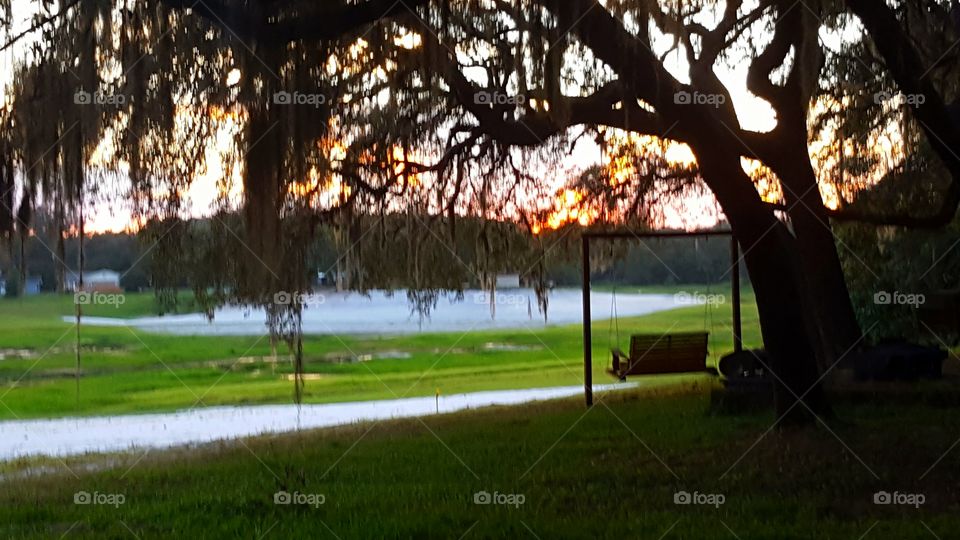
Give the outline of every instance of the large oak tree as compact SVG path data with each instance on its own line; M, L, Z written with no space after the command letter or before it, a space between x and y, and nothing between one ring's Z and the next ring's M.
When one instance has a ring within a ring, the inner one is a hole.
M142 194L148 197L169 170L202 164L199 136L183 147L161 149L150 140L183 136L176 123L185 96L191 107L217 106L237 112L248 150L242 153L246 226L243 247L259 264L243 265L236 281L240 290L270 294L296 278L286 272L302 255L302 242L289 247L288 237L309 238L318 214L311 208L290 208L291 185L303 177L306 160L317 159L349 183L339 206L361 211L356 198L384 201L390 194L411 198L410 177L433 175L436 198L417 200L417 211L483 214L491 207L508 205L517 186L543 187L534 170L518 163L518 156L557 155L575 132L611 130L685 143L697 158L696 175L713 192L740 243L757 296L764 344L772 354L778 411L785 420L803 420L828 411L820 380L862 340L842 271L830 220L849 219L906 225L941 225L951 220L960 201L959 129L950 114L951 91L930 74L956 55L910 20L919 13L934 21L947 3L901 2L899 9L860 0L686 2L567 0L377 0L311 3L284 0L243 2L166 0L122 10L120 56L136 67L115 82L136 97L123 114L101 113L80 142L86 157L109 126ZM909 215L865 215L825 205L809 150L811 111L818 107L827 50L822 33L828 26L842 33L858 32L858 22L844 18L848 9L858 16L872 43L870 50L903 92L927 96L912 112L953 179L934 212ZM60 77L81 58L85 84L102 77L93 58L112 13L108 6L79 0L59 6L71 22L57 26L55 13L38 19L36 27L64 30L35 64ZM748 129L734 106L735 91L722 79L737 64L746 65L745 88L771 106L776 125L766 133ZM333 99L315 112L279 107L269 98L278 91L319 91ZM316 152L316 141L329 137L333 118L342 124L350 158L333 162ZM763 198L742 160L760 161L770 172L783 196L777 202ZM231 69L240 70L242 83L233 88L205 92ZM77 177L77 159L47 158L51 171L68 163ZM62 126L44 135L46 141L70 130ZM306 215L306 226L288 224L296 215ZM209 126L209 115L201 114L197 126Z

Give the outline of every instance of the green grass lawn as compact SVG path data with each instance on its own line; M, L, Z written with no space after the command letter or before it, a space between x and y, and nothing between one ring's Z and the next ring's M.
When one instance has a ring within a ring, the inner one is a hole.
M49 319L50 315L73 316L76 311L75 298L73 294L61 294L46 293L37 295L17 298L0 298L0 309L4 315L17 315L25 322ZM112 303L92 303L82 305L83 314L89 316L128 318L143 316L160 315L160 310L153 293L127 293L116 295L123 299ZM198 312L192 293L188 291L179 291L177 312Z
M955 388L941 394L918 392L891 400L834 398L841 421L826 426L781 432L768 430L774 418L766 412L734 416L710 413L710 381L706 378L669 391L639 390L610 394L588 411L578 398L252 439L240 444L217 444L159 453L44 461L53 471L39 476L0 481L0 536L15 538L507 538L866 539L954 538L960 524L957 487L960 483L960 452L947 452L960 431L960 409ZM875 505L874 492L924 495L922 506ZM720 501L720 505L677 505L674 501L679 490ZM78 492L86 492L117 505L78 505L73 502ZM275 505L276 492L297 493L297 500L316 504ZM478 492L486 492L514 505L474 503ZM91 471L86 465L100 462L110 467ZM24 463L0 469L8 475Z
M0 351L6 355L0 362L0 419L8 419L159 411L209 405L291 402L293 394L292 367L286 357L273 361L267 337L189 337L152 334L123 328L81 326L81 375L77 391L74 325L60 320L74 311L72 296L43 295L24 299L0 300ZM309 403L379 399L433 395L438 389L445 394L494 389L509 389L582 384L582 341L580 325L513 330L398 336L306 336L304 347L307 377L304 400ZM711 361L731 350L730 307L728 302L706 311L702 305L619 321L619 347L627 348L630 333L711 329ZM616 344L616 329L605 321L594 323L594 379L596 383L614 382L603 370L609 365L609 347ZM128 317L156 313L151 294L127 294L122 306L84 306L89 315ZM754 298L747 292L743 300L745 342L752 346L760 343ZM336 363L332 358L374 354L380 352L404 352L410 358L388 358L352 363ZM706 287L658 288L658 293L673 290L707 291ZM488 344L515 346L515 350L498 350ZM610 306L593 306L598 313L606 313Z
M492 538L696 538L789 539L951 538L960 525L960 452L952 448L960 432L960 399L953 377L936 383L832 390L838 420L805 429L770 430L775 418L768 410L730 416L710 404L716 381L704 375L644 377L638 389L598 395L598 404L586 411L580 397L405 420L371 423L170 450L67 458L30 458L0 464L0 537L21 538ZM0 352L0 419L168 410L198 405L290 402L293 389L288 361L270 362L268 342L248 337L217 338L152 335L119 328L82 327L79 400L73 372L75 328L59 319L73 308L68 298L41 297L0 301ZM308 336L306 402L361 400L484 390L581 384L581 330L578 325L522 330L384 337ZM711 360L731 349L728 303L709 312L693 307L619 321L620 346L625 348L630 333L711 329ZM605 383L612 326L606 321L594 323L594 380ZM744 295L744 328L747 346L759 344L756 309L750 294ZM412 356L353 363L331 363L330 357L372 353L399 350ZM874 504L875 492L923 495L920 506ZM155 311L149 296L133 294L117 316L130 317ZM677 505L674 498L682 491L723 504ZM274 504L277 492L290 493L309 504ZM474 503L485 492L514 505ZM75 504L83 492L106 504ZM510 352L486 346L491 343L516 346Z

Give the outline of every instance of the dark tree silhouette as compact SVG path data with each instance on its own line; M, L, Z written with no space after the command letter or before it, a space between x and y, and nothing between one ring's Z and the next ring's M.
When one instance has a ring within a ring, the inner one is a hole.
M68 163L76 177L107 125L122 135L115 138L141 196L154 196L157 177L183 175L203 165L202 143L209 135L210 115L198 114L187 144L156 145L151 136L180 141L172 95L190 96L198 109L214 106L237 111L242 129L246 229L223 229L243 241L227 248L260 264L237 265L237 292L258 301L284 287L301 288L303 251L317 221L329 216L292 195L309 159L319 159L319 172L338 174L351 189L342 189L336 210L353 221L344 238L360 242L356 217L402 209L415 226L420 216L440 211L452 219L458 210L483 216L491 209L509 207L518 186L543 186L516 158L563 152L572 130L616 130L686 143L697 157L696 175L715 194L741 246L757 295L764 343L772 354L778 412L785 421L805 421L829 411L820 381L862 338L840 263L830 218L937 227L950 221L960 200L959 136L940 80L925 75L954 56L938 41L913 30L909 1L902 13L871 0L848 0L901 92L927 96L912 112L953 179L935 213L915 216L869 215L825 206L809 153L809 122L828 53L818 35L825 22L842 19L844 5L829 1L764 0L756 4L733 0L720 9L712 2L661 3L656 1L524 0L513 2L466 0L369 0L356 2L234 1L188 2L165 0L127 14L119 56L132 61L127 84L138 99L119 114L78 115L85 130L79 159L50 159L51 170ZM80 65L83 83L97 86L96 36L91 24L108 19L108 10L87 0L63 7L72 23L58 26L54 15L40 18L35 25L65 29L39 63L61 78L70 66ZM747 66L746 87L772 107L777 123L768 133L745 129L717 66L736 63ZM269 102L270 95L289 87L322 90L332 101L314 111L283 109ZM328 121L337 118L349 133L348 159L334 160L318 155L316 142L331 135ZM783 196L775 203L763 198L741 162L746 158L765 164ZM438 177L434 195L407 190L420 174ZM221 89L216 82L234 67L243 74L236 88ZM417 258L408 265L417 283L432 269ZM169 213L176 215L180 185L172 184ZM53 141L67 129L45 131L43 141ZM330 62L347 65L332 74L322 68ZM496 190L491 183L504 175L512 181ZM125 113L136 130L116 126ZM396 38L415 34L412 46ZM159 6L174 9L167 19ZM166 250L176 260L174 242ZM681 63L666 61L675 52ZM409 151L425 150L418 160Z

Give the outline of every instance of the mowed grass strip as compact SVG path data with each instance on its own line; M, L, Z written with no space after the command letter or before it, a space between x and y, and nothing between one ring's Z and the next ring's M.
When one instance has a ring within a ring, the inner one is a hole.
M946 452L960 429L960 409L932 406L927 398L898 400L897 405L837 397L839 421L800 430L767 431L774 418L768 413L729 416L710 413L711 380L704 378L665 388L612 393L587 412L577 398L268 437L163 452L69 459L76 478L54 459L43 462L52 472L35 477L9 477L18 466L6 465L7 480L0 484L0 534L11 537L121 538L133 534L141 538L182 537L478 538L493 537L586 538L781 538L919 538L948 537L960 524L957 503L960 454ZM924 493L925 503L919 507L873 504L874 492ZM674 498L679 491L724 497L721 505L677 505ZM73 499L78 492L123 496L123 504L77 505ZM288 492L321 504L274 504L276 492ZM482 491L510 504L475 504ZM89 472L89 463L108 468ZM939 459L933 471L919 478Z

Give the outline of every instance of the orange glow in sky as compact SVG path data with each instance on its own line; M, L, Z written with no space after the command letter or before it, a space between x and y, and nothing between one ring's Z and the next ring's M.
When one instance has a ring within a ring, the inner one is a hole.
M711 196L690 195L678 202L675 197L663 197L659 226L674 228L701 228L715 225L721 218L715 210L715 202ZM552 208L543 222L533 225L534 235L546 229L557 229L572 223L588 226L600 218L600 211L586 205L586 194L582 191L564 188L555 195ZM692 150L685 144L644 135L640 135L613 130L608 134L607 143L614 148L632 147L661 154L670 165L685 168L695 167L696 160ZM633 156L604 152L601 161L603 172L613 187L630 182L637 173Z
M188 203L187 213L196 216L207 214L220 200L242 201L242 163L230 163L239 159L236 138L244 123L243 113L212 108L210 112L218 126L205 152L205 168L195 172L183 197ZM777 122L770 105L746 91L746 62L732 62L718 70L718 75L730 91L735 109L744 129L768 132ZM714 225L723 218L711 194L690 193L678 198L664 196L657 225L672 228L702 228ZM543 221L534 226L535 232L575 223L588 226L600 217L600 212L585 205L585 193L560 186L552 200L547 202L548 212ZM336 173L323 177L316 167L311 167L306 178L290 184L291 195L308 198L311 204L330 206L350 195L350 187ZM673 165L694 167L697 161L690 148L681 143L632 134L621 134L610 138L614 145L629 145L658 151L667 162ZM87 231L97 232L130 230L137 227L120 201L114 206L97 206L95 211L88 211ZM761 195L767 202L782 201L781 187L770 171L759 162L742 159L743 170L754 180ZM637 173L629 158L604 152L599 163L614 186L628 181ZM820 172L835 167L839 160L829 141L834 137L828 136L810 144L810 154ZM422 161L414 149L393 147L384 169L402 177L404 155L414 161ZM323 140L318 144L333 165L347 157L347 143L341 140ZM827 207L836 208L849 193L841 193L835 185L821 181L821 193ZM329 73L351 73L358 64L332 56L324 66ZM422 36L408 32L393 39L396 46L409 49L422 47ZM679 80L687 80L687 66L679 53L665 64ZM105 142L94 153L90 164L106 163L114 150ZM359 38L344 54L355 59L368 52L369 43ZM898 148L894 138L877 136L876 146L892 156ZM572 156L573 168L581 170L596 162L596 157ZM376 80L385 81L394 67L387 63L371 71ZM237 85L244 76L239 69L232 69L224 75L227 86ZM425 188L426 177L410 175L405 178L409 186ZM533 107L549 110L549 103L532 102ZM120 173L126 173L126 164L120 163ZM339 132L332 123L330 133ZM844 155L853 150L843 148ZM658 40L658 46L669 44Z

